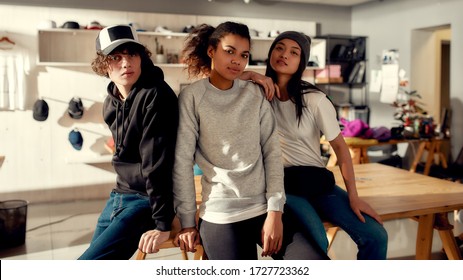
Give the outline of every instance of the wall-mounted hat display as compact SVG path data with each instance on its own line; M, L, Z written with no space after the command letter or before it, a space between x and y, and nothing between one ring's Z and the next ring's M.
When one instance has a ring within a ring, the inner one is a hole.
M42 99L39 99L34 103L33 108L33 118L38 121L45 121L48 117L49 111L49 107L46 101Z
M68 139L70 143L75 150L81 150L83 145L83 138L81 132L76 129L74 129L69 132L69 134Z
M69 102L68 111L69 115L73 118L75 119L79 119L82 118L84 111L83 102L82 104L81 98L77 97L73 97Z

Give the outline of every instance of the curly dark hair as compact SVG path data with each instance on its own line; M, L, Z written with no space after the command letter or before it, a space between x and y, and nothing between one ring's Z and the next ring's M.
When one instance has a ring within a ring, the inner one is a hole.
M211 46L216 49L221 39L228 34L232 34L240 36L246 39L251 43L251 40L248 27L244 24L227 21L218 25L216 28L207 24L202 24L194 29L187 38L184 49L182 51L182 57L184 58L184 62L187 66L189 77L200 77L209 75L211 70L211 59L207 54L208 47Z
M92 69L96 74L109 78L107 71L108 71L109 63L111 59L110 57L112 53L119 52L125 52L125 51L129 54L139 54L141 58L142 63L142 72L145 65L152 63L150 58L152 54L147 48L141 45L134 43L129 42L121 45L116 48L109 54L105 55L100 51L97 52L97 56L94 59L91 64Z

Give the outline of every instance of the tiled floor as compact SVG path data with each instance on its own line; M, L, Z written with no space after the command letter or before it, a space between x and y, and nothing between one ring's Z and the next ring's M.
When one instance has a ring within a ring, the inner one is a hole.
M98 215L104 205L105 200L87 200L74 202L58 203L32 204L28 206L26 241L24 245L8 249L0 250L0 259L21 260L75 260L86 249L91 238ZM389 236L388 259L413 259L417 227L416 222L409 220L386 221L385 226ZM340 231L333 243L329 253L332 259L352 260L356 258L356 246L344 232ZM157 254L148 255L149 259L182 259L179 249L163 249ZM433 249L433 259L447 259L441 250L441 244L438 234L434 234ZM456 222L456 233L461 232L462 226ZM453 221L453 213L449 218Z

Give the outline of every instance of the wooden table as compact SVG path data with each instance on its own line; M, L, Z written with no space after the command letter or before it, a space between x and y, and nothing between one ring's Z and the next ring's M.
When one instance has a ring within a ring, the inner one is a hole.
M378 213L384 221L396 219L409 218L416 220L418 224L416 247L416 259L430 259L433 235L433 228L438 230L444 249L449 259L463 259L455 240L453 232L453 226L448 223L447 213L456 210L463 209L463 185L449 181L439 179L376 163L354 165L356 181L359 196L370 204ZM329 167L333 170L338 186L345 187L338 167Z
M368 153L367 155L368 148L375 146L388 145L394 145L404 143L412 144L413 143L419 143L417 152L410 168L410 172L415 172L417 167L420 162L425 151L427 151L427 154L424 167L423 174L427 175L430 173L431 165L434 163L435 155L438 155L440 164L445 168L447 168L447 162L445 157L441 150L442 143L445 139L432 138L428 139L424 138L422 139L400 139L398 140L394 139L384 142L380 142L374 139L364 139L353 137L345 137L346 143L349 147L353 163L356 164L360 164L369 163ZM330 157L327 164L328 167L335 166L337 163L336 155L330 147ZM321 140L321 144L329 145L329 142L325 140Z

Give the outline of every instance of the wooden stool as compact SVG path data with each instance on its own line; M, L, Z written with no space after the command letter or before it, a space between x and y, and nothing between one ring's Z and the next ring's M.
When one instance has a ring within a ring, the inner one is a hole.
M175 217L172 224L172 229L168 240L161 244L160 249L176 248L177 247L174 243L174 239L177 234L181 229L180 220L176 217ZM202 188L201 183L201 175L196 175L194 179L195 184L196 198L197 206L202 202L201 192ZM195 249L197 250L194 254L194 260L203 260L207 259L207 257L202 246L203 245L197 245ZM146 253L137 250L136 260L144 260L146 257ZM181 251L183 260L189 260L188 256L187 251ZM199 211L196 212L196 218L199 219Z
M161 244L160 249L162 249L179 248L174 244L174 240L176 235L180 230L181 229L179 219L175 217L172 224L172 229L170 233L169 239L164 242ZM202 245L199 245L195 247L196 251L194 255L194 260L201 260L206 259L204 251ZM139 250L137 250L136 260L142 260L146 259L146 257L147 253L145 253ZM183 260L188 260L189 258L187 252L183 250L181 250Z
M340 228L337 226L329 222L325 222L327 221L323 222L326 231L328 242L328 246L327 250L328 252L330 248L336 236L336 235Z

